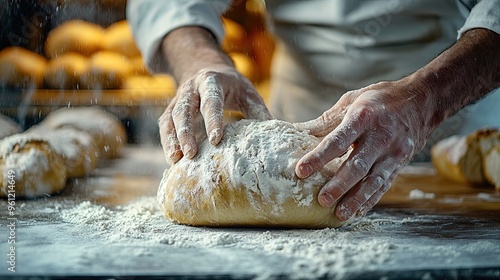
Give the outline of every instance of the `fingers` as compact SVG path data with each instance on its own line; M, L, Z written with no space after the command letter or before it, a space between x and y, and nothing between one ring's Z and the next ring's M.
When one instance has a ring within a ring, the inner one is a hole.
M355 142L359 136L365 129L366 124L356 118L350 118L346 116L340 125L324 138L318 146L303 157L298 162L295 170L296 174L299 178L305 178L318 171L327 163L343 154L347 151L351 144Z
M362 206L358 212L359 217L360 216L365 216L369 210L371 210L380 200L385 193L389 190L397 176L398 172L399 174L399 169L393 172L393 173L381 188Z
M385 186L394 172L396 164L396 160L391 156L380 162L375 164L370 171L370 174L353 187L340 201L335 208L335 214L339 219L344 221L347 220L356 213L361 210L362 207L368 207L367 202Z
M268 120L272 118L270 113L263 100L256 90L250 89L245 97L245 102L242 102L242 104L245 104L241 110L245 117L246 118L251 119L264 120Z
M197 152L197 146L194 129L194 122L199 111L200 100L193 82L187 82L181 86L177 101L174 106L172 112L173 123L175 128L177 139L183 154L189 158L193 158Z
M201 114L202 114L205 122L205 126L209 141L213 145L217 145L222 138L224 115L224 101L223 97L224 95L223 88L219 84L214 76L207 76L205 80L200 83L199 89L201 102L200 103Z
M346 92L335 105L326 111L319 117L313 120L305 122L297 123L294 125L300 130L308 130L310 134L314 135L318 137L323 137L329 133L342 122L342 120L347 110L355 92Z
M159 128L161 143L165 156L169 164L173 164L182 158L183 155L176 135L174 123L172 117L173 104L177 101L175 96L174 98L164 112L159 119Z
M361 147L355 147L345 162L343 163L334 176L321 190L318 197L318 201L325 207L330 207L340 199L365 177L370 171L375 161L380 155L380 149L371 149L366 147L372 147L369 142Z

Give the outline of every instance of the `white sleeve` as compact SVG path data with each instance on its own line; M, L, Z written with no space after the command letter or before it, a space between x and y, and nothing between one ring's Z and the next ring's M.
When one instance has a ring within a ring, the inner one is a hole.
M458 0L459 6L467 18L465 23L462 27L458 32L458 36L459 38L467 31L471 29L478 28L485 28L500 34L500 0Z
M129 0L127 3L127 19L131 25L135 40L141 52L147 67L153 72L166 72L168 68L160 50L160 46L163 39L169 32L180 27L187 26L198 26L203 27L210 31L220 43L224 35L224 31L220 20L220 16L229 6L232 0Z

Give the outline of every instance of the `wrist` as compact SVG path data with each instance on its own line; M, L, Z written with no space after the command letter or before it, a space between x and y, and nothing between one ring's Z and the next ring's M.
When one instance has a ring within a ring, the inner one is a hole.
M170 72L180 84L194 75L204 69L218 67L234 67L232 61L226 53L221 48L211 32L201 27L191 26L193 27L183 27L170 32L163 40L161 48L163 56L167 63Z
M500 62L500 51L497 47L500 42L500 35L485 29L476 29L466 32L460 40L425 66L404 79L412 90L416 92L420 103L420 108L428 114L426 120L428 126L434 128L447 118L455 114L462 108L481 99L489 92L500 85L500 77L498 69Z

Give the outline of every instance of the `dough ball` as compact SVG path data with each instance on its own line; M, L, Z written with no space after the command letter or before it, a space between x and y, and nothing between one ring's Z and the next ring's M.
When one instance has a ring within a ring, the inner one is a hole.
M2 139L8 136L22 132L22 130L20 126L9 118L5 116L0 114L0 139Z
M50 88L57 89L80 89L80 82L79 80L82 75L87 72L88 66L88 58L78 53L70 52L62 54L56 58L49 60L46 72L45 73L45 79L46 83Z
M68 178L74 178L83 177L89 175L97 167L99 155L99 150L93 137L87 133L71 127L64 127L54 130L50 130L36 125L26 132L30 134L45 140L49 143L54 151L61 156L66 167Z
M117 53L106 51L101 51L91 56L89 61L89 65L86 72L81 76L80 81L83 89L113 89L120 88L124 80L130 75L132 71L130 63L126 57Z
M65 187L67 179L66 174L66 167L63 160L52 148L48 142L35 136L24 134L18 134L7 137L0 141L0 172L1 176L0 185L0 197L7 197L9 193L15 193L15 197L34 197L51 194L60 191Z
M112 24L105 30L105 34L103 42L103 48L106 50L115 52L129 57L140 56L140 52L135 42L130 25L128 23L125 19Z
M8 47L0 50L0 85L7 85L22 88L40 88L43 83L43 77L46 69L47 63L46 59L42 56L36 53L20 47Z
M183 158L165 171L158 193L158 200L166 216L174 222L197 226L233 226L313 228L338 227L344 224L335 217L331 208L323 208L317 200L319 191L339 167L344 158L339 158L331 162L322 170L306 179L298 179L294 173L295 166L299 159L318 144L320 140L304 131L297 130L292 124L277 120L263 121L241 120L226 126L224 137L219 145L213 146L207 141L203 142L197 155L194 159Z
M122 89L130 90L130 94L135 96L142 97L149 96L168 97L172 98L175 94L176 90L176 83L172 76L165 74L157 74L152 76L131 76L126 79L122 85Z
M126 131L120 120L110 113L105 110L98 107L79 107L75 108L62 108L52 112L46 116L44 120L40 124L41 128L54 129L69 127L88 133L95 141L99 150L99 157L104 158L114 158L119 156L123 147L127 142L127 136Z
M45 44L45 54L50 58L54 58L66 52L76 52L86 56L88 56L102 49L102 45L104 29L98 25L81 20L71 20L66 22L65 22L52 30L48 35Z

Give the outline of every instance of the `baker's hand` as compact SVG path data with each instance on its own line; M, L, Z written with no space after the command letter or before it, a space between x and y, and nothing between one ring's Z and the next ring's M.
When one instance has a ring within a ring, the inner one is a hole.
M207 135L211 144L216 145L221 141L223 131L224 109L242 112L245 118L258 119L270 119L270 114L262 99L250 81L235 70L232 66L221 65L203 69L180 85L175 96L159 119L160 134L163 148L167 159L173 164L185 155L190 159L196 155L198 148L197 140L195 136L195 121L200 113L203 118Z
M420 107L421 103L417 92L410 91L407 82L399 81L397 82L383 82L360 89L348 92L330 109L314 120L296 124L297 128L310 130L311 134L318 136L326 136L315 149L304 156L298 163L295 170L298 177L302 178L307 177L320 169L331 160L344 154L352 146L353 150L337 172L321 190L318 198L321 205L328 208L338 201L334 213L341 220L346 220L355 214L364 215L379 201L382 196L390 187L401 168L408 164L414 155L424 147L425 141L431 129L424 126L426 109Z

